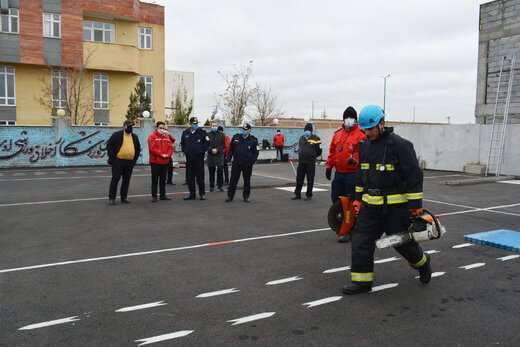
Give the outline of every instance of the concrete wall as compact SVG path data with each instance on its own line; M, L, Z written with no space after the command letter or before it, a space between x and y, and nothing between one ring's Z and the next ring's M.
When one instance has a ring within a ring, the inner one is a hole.
M410 124L408 125L398 125L394 127L396 133L413 142L418 158L424 162L426 169L454 171L463 171L464 165L470 163L487 163L492 126L475 124L463 125L436 125ZM504 163L502 173L512 175L520 175L520 136L516 135L520 132L520 125L515 124L509 126L504 155ZM318 135L322 138L324 149L324 158L327 157L329 147L334 131L330 129L318 130Z
M100 165L107 165L106 142L113 132L122 129L115 127L96 127L92 126L72 127L62 118L56 118L53 126L26 126L0 127L0 168L25 167L54 167ZM136 128L135 132L139 137L143 150L139 163L148 164L147 138L155 126L151 120L144 120L141 128ZM287 150L294 159L297 155L294 148L303 133L303 129L281 129L286 137ZM267 139L271 144L276 128L253 128L253 135L257 137L261 145L263 139ZM180 152L180 140L183 127L170 127L169 131L176 139L176 151ZM231 136L241 131L236 128L227 128L225 132ZM175 160L185 160L181 155L176 155Z

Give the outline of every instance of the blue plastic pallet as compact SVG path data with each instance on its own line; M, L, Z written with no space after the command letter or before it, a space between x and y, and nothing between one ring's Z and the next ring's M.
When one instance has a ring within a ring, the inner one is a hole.
M520 252L520 231L516 231L503 229L497 230L467 235L466 234L464 238L465 240L476 244L494 247L510 251L516 252Z

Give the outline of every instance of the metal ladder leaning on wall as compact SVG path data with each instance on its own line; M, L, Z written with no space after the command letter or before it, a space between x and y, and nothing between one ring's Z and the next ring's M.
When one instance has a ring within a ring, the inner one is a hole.
M494 110L492 126L491 139L489 148L488 159L486 167L486 176L492 173L498 177L501 173L504 155L508 123L509 123L509 114L511 101L511 97L515 75L516 55L512 55L510 66L509 77L507 81L503 81L503 75L508 73L504 69L506 64L507 58L506 56L503 57L498 80L496 101ZM507 91L505 99L500 99L502 82L507 82ZM499 106L503 101L504 107L503 114L499 114Z

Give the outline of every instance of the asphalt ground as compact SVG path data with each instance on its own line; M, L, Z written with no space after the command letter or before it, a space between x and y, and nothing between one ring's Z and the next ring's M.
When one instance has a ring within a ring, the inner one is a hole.
M254 166L252 204L242 203L239 190L234 203L224 204L225 193L208 193L208 201L181 201L187 187L182 185L184 170L178 170L174 180L178 185L168 188L172 201L151 204L149 168L137 167L130 188L131 205L108 206L106 198L110 175L109 168L0 170L0 346L259 346L516 346L520 345L520 258L497 259L515 254L483 246L452 247L466 244L464 234L499 229L520 230L520 185L494 184L455 187L443 185L442 181L469 178L464 175L446 172L425 172L425 207L440 216L448 231L443 239L422 244L424 249L431 251L433 270L440 274L427 286L420 285L413 270L392 250L376 251L376 286L387 285L387 289L356 297L342 297L340 289L349 279L350 245L338 244L326 221L330 200L329 183L318 169L317 186L325 191L316 192L314 201L290 201L292 193L275 188L294 186L294 173L288 164Z

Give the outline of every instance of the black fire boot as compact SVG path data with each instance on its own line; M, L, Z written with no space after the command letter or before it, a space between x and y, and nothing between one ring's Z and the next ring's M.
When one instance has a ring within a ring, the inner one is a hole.
M421 283L426 284L430 282L432 275L431 263L430 256L426 254L427 259L426 263L421 267L418 269L419 273L419 278Z
M372 289L372 282L354 282L349 285L344 286L342 292L346 295L354 295L358 294L367 293L371 291Z

